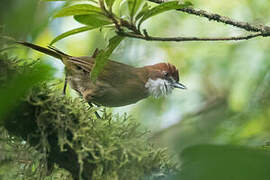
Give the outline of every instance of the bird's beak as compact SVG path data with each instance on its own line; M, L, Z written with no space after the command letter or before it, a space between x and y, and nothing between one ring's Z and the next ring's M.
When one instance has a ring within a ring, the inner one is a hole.
M186 89L188 88L184 85L178 82L175 82L173 85L174 88L185 89Z

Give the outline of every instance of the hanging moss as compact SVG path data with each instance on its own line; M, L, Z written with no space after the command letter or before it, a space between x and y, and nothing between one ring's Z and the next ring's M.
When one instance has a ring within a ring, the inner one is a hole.
M72 175L73 179L92 179L97 180L101 179L118 180L157 179L161 178L175 171L175 166L169 160L164 150L156 148L147 141L147 133L138 130L139 125L132 118L127 116L117 116L107 112L105 108L98 109L103 113L100 120L95 115L96 108L90 108L82 99L63 96L61 92L51 83L43 83L31 89L27 95L18 102L16 107L4 121L3 125L11 135L18 137L24 140L39 153L44 155L46 167L40 166L45 171L52 176L51 172L55 169L55 165L66 170ZM4 81L10 77L9 72L23 73L22 68L29 68L33 67L25 64L19 66L17 61L14 66L14 61L6 61L4 56L1 56L0 61L2 68L0 66L0 81Z

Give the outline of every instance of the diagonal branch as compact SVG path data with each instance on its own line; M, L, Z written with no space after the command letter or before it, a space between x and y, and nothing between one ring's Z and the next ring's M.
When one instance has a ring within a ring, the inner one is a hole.
M192 8L189 7L187 8L178 9L178 11L182 11L183 12L201 17L204 17L208 19L209 20L214 20L214 21L230 25L243 29L250 32L260 32L264 35L262 36L270 36L270 28L269 26L261 25L255 25L247 22L237 21L225 16L221 16L221 15L215 13L211 13L203 10L196 10ZM161 4L166 1L158 0L147 0L158 4Z
M179 11L186 12L186 13L204 17L208 18L210 20L214 20L222 23L231 25L245 30L249 32L256 32L246 35L239 36L225 37L203 37L205 38L197 37L159 37L149 36L146 30L143 30L142 34L141 31L135 26L124 20L120 18L119 20L120 22L120 26L122 26L126 27L129 31L124 31L121 29L116 30L117 34L121 36L133 38L141 39L149 41L172 41L176 42L197 41L233 41L248 40L257 37L261 36L265 37L270 36L270 28L269 26L259 25L254 25L246 22L236 21L224 16L222 16L218 14L211 13L201 10L196 10L192 8L184 8L182 9L176 9ZM153 2L160 4L164 2L161 0L147 0Z
M269 26L261 25L257 25L251 24L247 22L237 21L232 19L225 16L222 16L218 14L214 13L210 13L206 11L202 10L196 10L192 8L185 8L177 10L180 11L190 14L192 14L198 16L207 18L209 20L213 20L217 22L219 22L230 25L246 30L246 31L255 32L269 33L270 32L270 28Z

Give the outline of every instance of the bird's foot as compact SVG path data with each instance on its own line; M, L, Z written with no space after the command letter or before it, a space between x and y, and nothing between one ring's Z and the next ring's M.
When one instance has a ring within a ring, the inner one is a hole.
M99 112L95 111L95 114L98 119L101 119L101 116L97 113ZM92 103L90 102L88 102L88 103L90 107L90 108L94 107Z

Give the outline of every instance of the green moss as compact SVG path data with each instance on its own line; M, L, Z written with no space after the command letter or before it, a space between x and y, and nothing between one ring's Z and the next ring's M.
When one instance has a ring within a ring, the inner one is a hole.
M47 170L47 174L57 177L57 171L52 171L58 169L65 169L71 174L74 179L107 179L114 180L128 179L132 180L143 179L156 179L167 175L176 170L174 165L170 162L165 150L156 148L147 141L147 133L138 130L139 124L130 117L126 115L120 117L107 112L105 108L99 108L102 115L101 119L96 118L95 114L96 108L90 108L82 99L63 96L60 91L56 89L52 83L43 83L31 89L27 96L22 99L13 111L4 122L4 126L9 133L24 140L41 155L45 158L45 162L46 166L38 166L41 172ZM4 70L0 71L3 77L7 75L9 71L24 72L16 69L25 68L26 65L17 66L11 66L4 63L13 64L12 61L0 61L6 65L7 71ZM69 176L65 173L61 178ZM31 68L31 66L26 67Z

